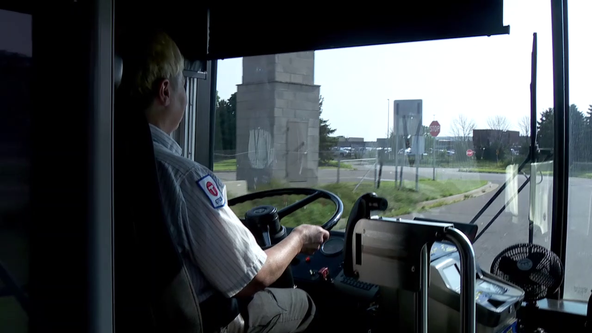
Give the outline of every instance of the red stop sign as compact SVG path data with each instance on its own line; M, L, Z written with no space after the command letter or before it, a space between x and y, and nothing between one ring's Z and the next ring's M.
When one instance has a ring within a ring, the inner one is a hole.
M439 135L440 131L440 126L439 122L434 120L434 121L431 122L429 126L430 135L434 137L436 137Z
M466 154L468 157L472 157L474 155L474 151L470 149L469 148L466 152Z

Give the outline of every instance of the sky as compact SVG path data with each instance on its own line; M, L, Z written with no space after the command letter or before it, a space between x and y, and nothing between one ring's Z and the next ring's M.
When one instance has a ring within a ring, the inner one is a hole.
M530 96L531 56L533 33L538 34L537 101L538 114L553 105L552 49L550 1L538 0L505 0L504 5L504 25L510 25L510 34L487 37L480 37L315 51L315 84L320 85L320 93L324 98L322 118L327 119L337 135L349 137L364 137L368 142L383 137L392 126L394 100L423 99L423 123L427 126L434 118L441 124L441 136L452 135L451 126L453 119L462 114L476 123L477 128L488 128L487 121L491 116L505 116L510 124L510 129L519 130L519 120L530 113ZM570 0L568 4L569 24L569 101L585 112L592 104L592 19L592 0ZM242 81L242 58L219 60L218 75L218 90L221 98L228 98Z

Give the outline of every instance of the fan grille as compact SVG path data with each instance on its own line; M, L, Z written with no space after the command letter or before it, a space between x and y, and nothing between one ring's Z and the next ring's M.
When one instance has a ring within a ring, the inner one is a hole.
M523 289L525 293L525 301L534 301L542 299L555 292L559 287L563 281L564 271L564 267L557 255L540 245L539 244L517 244L509 247L502 251L493 261L491 267L490 272L504 280L514 284ZM513 271L504 270L503 260L508 261L508 259L513 260L512 264L517 266L519 262L528 265L532 263L536 266L524 271L517 270ZM536 256L537 261L530 261L524 259L531 259Z

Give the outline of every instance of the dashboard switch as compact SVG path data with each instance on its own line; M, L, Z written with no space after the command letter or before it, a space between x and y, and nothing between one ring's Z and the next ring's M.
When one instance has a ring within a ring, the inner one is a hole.
M306 257L305 260L307 263L310 263L311 259L310 257Z
M327 281L329 277L329 269L326 267L324 267L320 269L319 268L318 272L320 276L321 276L323 280Z

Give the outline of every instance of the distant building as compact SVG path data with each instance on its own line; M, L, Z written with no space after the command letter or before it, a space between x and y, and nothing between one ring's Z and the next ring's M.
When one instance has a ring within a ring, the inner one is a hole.
M442 137L444 138L436 138L435 144L436 146L436 150L439 151L449 151L454 149L455 147L456 142L454 139L448 138ZM431 148L433 147L429 147L427 148Z
M387 138L378 138L377 137L376 146L382 148L390 147L390 143L389 143Z
M377 143L377 141L365 141L364 144L366 148L375 148L379 147Z
M365 147L365 143L364 138L358 137L349 137L347 138L342 136L338 136L338 147L342 148L346 147L355 148L361 148Z
M501 145L505 147L514 147L520 145L520 133L517 131L507 131L488 129L474 129L473 132L473 143L474 149L478 149L481 147L489 147L493 145Z

